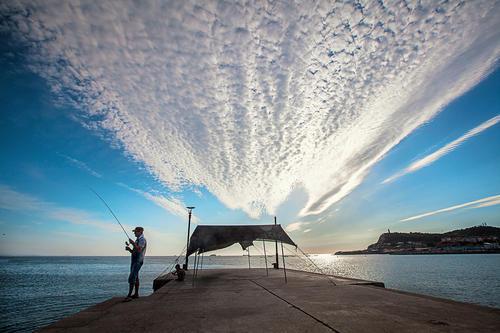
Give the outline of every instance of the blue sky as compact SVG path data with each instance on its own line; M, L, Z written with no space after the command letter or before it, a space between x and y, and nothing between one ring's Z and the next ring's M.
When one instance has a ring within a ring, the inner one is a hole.
M132 3L122 4L129 11L120 11L113 1L108 7L21 2L1 5L0 44L0 153L0 224L2 228L1 255L127 255L123 249L124 235L90 187L103 196L127 228L144 225L151 255L177 255L184 247L187 225L186 206L195 205L195 224L247 224L272 223L274 214L301 247L315 253L364 248L390 227L391 231L441 232L485 223L500 227L500 117L499 20L493 15L499 2L484 1L481 6L399 7L382 7L375 1L356 8L349 2L308 5L291 4L293 12L280 5L265 10L209 1L204 8L186 2L153 2L151 8L138 8ZM236 246L227 253L240 254Z

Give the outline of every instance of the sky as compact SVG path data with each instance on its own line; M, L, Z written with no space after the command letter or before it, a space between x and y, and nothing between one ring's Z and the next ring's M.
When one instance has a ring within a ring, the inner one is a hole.
M124 255L125 235L93 190L102 195L127 230L143 225L150 255L180 255L187 234L187 206L195 206L191 231L199 224L272 224L274 216L299 246L312 254L367 248L384 231L442 232L482 224L500 226L500 36L499 1L261 1L257 2L231 1L10 1L0 2L0 220L1 232L0 255ZM241 254L241 248L234 246L222 253Z

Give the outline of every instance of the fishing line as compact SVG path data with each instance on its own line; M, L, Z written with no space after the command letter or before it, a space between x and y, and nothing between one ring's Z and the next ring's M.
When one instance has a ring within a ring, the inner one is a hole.
M258 251L261 256L264 256L264 261L268 263L272 266L273 264L273 262L271 262L271 258L270 260L267 255L264 254L264 252L262 252L260 248L255 244L254 243L254 248Z
M160 273L159 276L163 275L166 271L171 272L175 264L179 263L179 258L182 256L184 256L186 247L185 245L183 249L181 252L169 267L168 265L167 268Z
M324 272L309 256L309 255L304 252L301 248L297 246L297 249L307 258L320 273L320 274L324 276L335 286L337 286L338 285L334 282L332 277Z
M111 213L118 223L127 237L127 239L131 239L118 219L110 207L100 195L95 191L91 188L89 187L90 190L102 201Z

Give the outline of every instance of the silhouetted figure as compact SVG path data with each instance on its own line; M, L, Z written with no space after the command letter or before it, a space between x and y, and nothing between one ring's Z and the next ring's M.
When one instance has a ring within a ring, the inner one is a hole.
M128 280L129 284L129 291L126 300L139 297L139 272L143 264L146 252L147 242L143 234L143 227L136 227L133 231L136 238L134 242L131 238L126 244L125 250L131 253L131 263L130 272ZM135 286L135 292L133 295L131 294ZM133 248L129 248L129 242L132 247Z
M181 268L179 264L176 264L175 269L175 270L172 274L177 276L177 281L183 281L185 277L185 271Z

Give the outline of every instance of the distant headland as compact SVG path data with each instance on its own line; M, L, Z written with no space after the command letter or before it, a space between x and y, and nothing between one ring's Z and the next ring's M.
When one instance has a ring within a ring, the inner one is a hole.
M397 255L414 254L462 254L485 253L500 253L500 228L482 225L464 229L456 230L444 233L430 233L410 232L411 233L389 232L381 234L377 242L368 246L366 250L346 251L339 251L334 254L339 255L368 254L393 254Z

